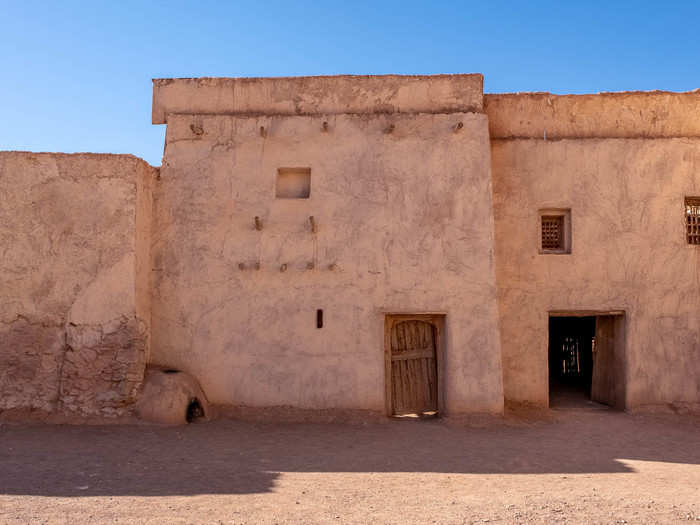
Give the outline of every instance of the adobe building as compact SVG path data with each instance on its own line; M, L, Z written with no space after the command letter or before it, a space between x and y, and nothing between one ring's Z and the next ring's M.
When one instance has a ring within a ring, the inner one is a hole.
M167 125L162 167L158 169L130 155L0 152L0 414L48 414L101 418L158 412L147 401L159 397L184 414L195 400L205 406L373 411L391 415L502 413L505 405L545 407L578 398L630 410L700 411L700 93L639 92L557 96L544 93L484 95L482 75L354 76L245 79L159 79L153 85L153 124Z

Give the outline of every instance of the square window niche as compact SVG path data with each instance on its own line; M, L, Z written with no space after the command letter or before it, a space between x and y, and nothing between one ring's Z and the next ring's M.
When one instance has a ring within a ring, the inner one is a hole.
M571 254L571 209L562 209L554 208L552 209L541 209L538 214L539 222L539 253L544 254Z
M278 168L276 183L276 198L285 199L308 199L310 196L310 185L311 169L308 167L296 167L292 168Z

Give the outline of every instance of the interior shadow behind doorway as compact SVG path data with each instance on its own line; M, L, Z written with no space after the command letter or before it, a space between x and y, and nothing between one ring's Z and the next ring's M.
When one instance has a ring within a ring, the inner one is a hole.
M549 388L550 408L573 408L591 405L591 390L593 374L593 355L596 332L596 316L587 316L583 317L549 317Z

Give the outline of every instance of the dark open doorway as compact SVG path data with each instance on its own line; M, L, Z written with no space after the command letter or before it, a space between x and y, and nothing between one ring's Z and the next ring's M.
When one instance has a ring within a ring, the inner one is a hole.
M550 407L557 408L602 408L606 405L620 409L625 409L625 318L622 310L612 312L550 312L549 325L549 389Z
M584 317L549 317L549 385L550 407L570 407L584 405L591 400L591 390L593 371L593 348L595 343L596 317L592 316Z

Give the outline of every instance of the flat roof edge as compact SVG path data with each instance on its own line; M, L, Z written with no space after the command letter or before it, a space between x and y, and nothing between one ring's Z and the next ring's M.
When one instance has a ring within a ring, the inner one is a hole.
M656 90L638 90L616 91L606 91L594 93L564 93L560 94L542 91L532 92L513 92L491 93L484 93L484 98L513 97L519 97L523 98L532 97L554 97L558 98L571 97L623 97L633 95L651 96L660 95L693 95L700 96L700 88L692 90L684 91Z
M656 90L574 95L558 95L540 93L484 94L484 110L489 120L489 131L492 139L523 138L669 138L700 136L700 90L685 92L673 92Z
M366 113L408 113L483 112L483 74L470 74L418 75L356 75L248 78L217 78L211 77L172 79L153 79L152 123L165 124L169 113L209 114L272 114L276 115Z
M275 76L258 77L254 76L228 77L168 77L152 78L153 83L169 83L177 81L213 81L222 82L245 81L289 80L324 79L388 79L392 78L407 79L455 78L458 77L479 77L483 79L483 74L479 73L443 73L439 74L349 74L327 75Z

